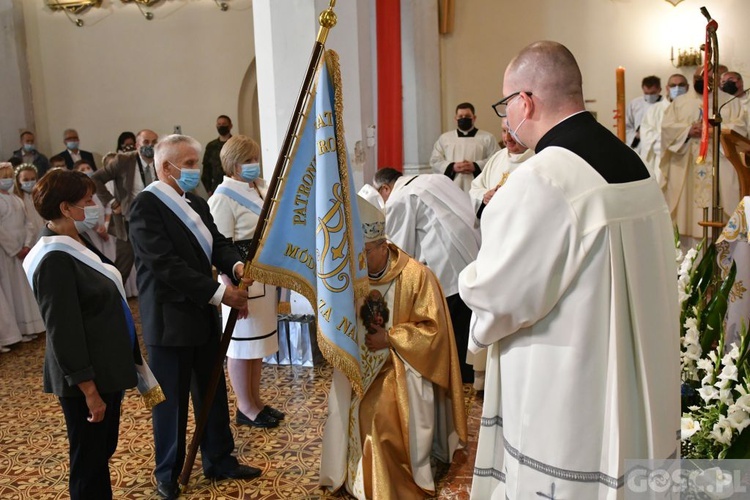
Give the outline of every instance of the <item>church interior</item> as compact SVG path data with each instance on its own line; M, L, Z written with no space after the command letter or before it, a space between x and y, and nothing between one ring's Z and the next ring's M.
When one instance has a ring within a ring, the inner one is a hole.
M0 110L0 159L5 160L19 147L19 134L27 129L35 133L37 149L49 157L64 148L63 130L76 128L83 149L93 152L97 162L115 147L119 133L149 128L161 135L184 133L205 144L216 138L215 118L223 113L233 119L233 134L249 135L261 145L261 168L266 179L273 172L318 29L318 14L328 7L329 0L100 0L84 10L62 9L55 0L0 0ZM525 0L340 0L334 4L338 20L325 46L339 53L343 85L346 149L357 190L371 181L377 169L390 166L411 174L430 172L430 153L439 134L455 128L455 104L470 101L476 108L476 126L500 138L502 123L490 106L502 98L503 70L519 50L535 40L555 40L567 46L580 63L586 107L602 125L615 132L616 69L625 68L625 101L641 96L641 78L657 74L663 81L676 72L691 80L696 66L680 60L679 54L698 51L705 38L705 20L698 9L705 5L719 24L722 64L750 79L744 23L750 16L750 2L743 0ZM317 477L332 369L324 361L313 366L264 364L261 388L265 398L288 415L282 426L269 430L232 425L238 458L263 470L262 478L252 481L211 481L200 475L199 458L185 498L351 498L344 492L329 494L318 485ZM0 499L67 499L67 443L63 417L53 396L42 392L42 370L45 342L44 335L0 355ZM152 471L154 455L150 415L134 391L128 391L123 402L119 445L110 465L114 498L155 499ZM469 384L464 384L470 441L449 466L438 470L436 498L469 498L483 397ZM137 298L129 302L139 326ZM234 396L230 389L230 414L234 416Z

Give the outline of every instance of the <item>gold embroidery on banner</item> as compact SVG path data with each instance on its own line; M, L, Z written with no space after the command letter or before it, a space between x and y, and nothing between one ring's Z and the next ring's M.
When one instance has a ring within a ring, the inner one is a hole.
M324 217L320 219L315 233L323 233L323 250L318 257L318 276L328 290L334 293L340 293L347 289L351 279L344 270L351 260L351 251L345 255L344 248L348 243L346 237L342 237L340 243L331 249L332 236L344 230L344 201L342 197L342 185L337 183L332 186L333 204ZM343 259L334 269L326 271L324 267L330 252L332 261ZM344 284L337 287L328 282L334 278ZM353 271L352 266L349 265L350 271ZM332 224L333 219L339 220Z
M747 290L742 281L738 279L734 284L730 292L730 302L734 302L743 298L744 294Z

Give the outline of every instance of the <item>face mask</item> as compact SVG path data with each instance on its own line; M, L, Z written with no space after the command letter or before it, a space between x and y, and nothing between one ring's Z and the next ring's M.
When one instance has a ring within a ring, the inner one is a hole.
M169 163L173 166L181 171L181 174L179 178L175 178L171 176L177 183L180 188L183 192L188 192L194 190L198 185L200 181L200 177L201 173L200 169L194 169L180 168L170 162Z
M24 144L23 147L24 151L28 152L32 152L35 151L35 145L33 144Z
M86 176L91 177L92 177L94 172L92 171L94 170L88 170L90 171L85 171L83 172Z
M154 147L151 145L145 145L140 147L140 155L144 158L149 159L153 159L154 155Z
M515 142L524 148L528 148L520 139L517 134L518 130L519 130L526 120L525 116L514 130L510 125L509 120L510 119L506 118L507 128L508 126L508 132L511 136Z
M218 131L219 135L224 136L228 135L230 132L230 127L228 126L218 126L217 129L217 133Z
M694 89L697 93L702 95L704 90L704 83L702 78L698 79L700 80L694 81Z
M21 189L25 192L30 194L33 189L33 188L36 184L37 180L34 180L30 181L26 181L21 183Z
M721 86L721 90L728 94L733 95L738 92L738 88L736 82L730 80L726 82Z
M240 177L247 182L251 182L258 178L260 174L260 168L259 163L242 164Z
M67 141L66 144L67 149L70 150L77 150L79 146L79 141Z
M458 126L458 128L462 130L463 131L470 131L473 127L473 120L470 118L459 118L457 122Z
M673 87L670 87L669 90L670 98L673 100L681 95L685 94L687 91L687 87L677 86Z
M658 102L660 98L660 94L648 94L644 95L644 98L647 103L652 104Z
M4 179L0 179L0 190L6 192L10 191L13 188L14 182L12 178L2 178Z
M98 206L89 206L81 207L75 206L78 208L82 208L84 212L84 221L75 221L76 228L78 229L79 233L83 232L87 229L94 229L97 225L99 221L99 210Z

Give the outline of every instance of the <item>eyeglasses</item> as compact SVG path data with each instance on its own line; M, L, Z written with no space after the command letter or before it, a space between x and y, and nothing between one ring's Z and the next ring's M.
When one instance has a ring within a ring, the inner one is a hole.
M492 105L492 107L496 114L501 118L507 117L507 107L512 100L519 95L523 93L530 97L532 96L532 92L526 91L518 91L509 95L496 103Z

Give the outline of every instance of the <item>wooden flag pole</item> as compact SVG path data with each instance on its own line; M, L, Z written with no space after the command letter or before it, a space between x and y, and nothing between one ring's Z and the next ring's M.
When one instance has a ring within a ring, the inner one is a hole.
M625 94L625 69L619 66L616 70L616 118L617 136L622 142L626 142L626 132L625 121L626 117Z
M329 8L321 13L319 19L320 27L307 70L286 135L279 154L268 190L273 196L266 196L249 250L245 268L244 276L249 277L249 264L253 259L259 245L259 238L265 229L272 200L276 198L280 176L290 160L289 156L303 120L303 112L310 97L311 89L316 72L324 51L329 30L335 26L337 19L333 10L336 0L330 0ZM238 310L233 308L228 318L211 375L208 387L184 464L179 479L179 483L185 492L200 444L202 439L210 408L214 398L220 377L224 376L223 366L230 340L238 318ZM239 286L244 289L244 283Z

